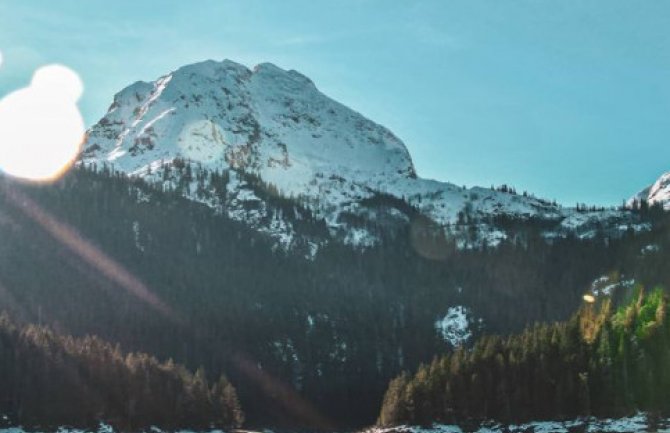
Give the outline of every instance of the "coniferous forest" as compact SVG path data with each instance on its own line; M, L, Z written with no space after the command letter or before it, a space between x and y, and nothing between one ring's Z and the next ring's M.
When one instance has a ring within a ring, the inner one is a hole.
M214 383L210 384L203 370L199 370L194 374L171 360L162 363L144 353L123 353L120 348L96 337L75 338L58 334L47 328L31 325L19 327L4 314L0 319L0 411L11 425L21 425L28 428L57 428L61 426L82 426L95 427L97 422L104 422L123 430L134 430L156 426L172 429L181 428L226 428L240 426L244 419L234 387L223 375Z
M616 238L599 231L592 238L580 239L570 236L548 240L541 235L542 222L498 220L514 234L497 246L462 249L427 223L422 241L441 254L421 254L411 225L375 229L383 235L380 244L359 250L338 242L323 243L315 257L306 257L303 249L280 249L266 236L203 205L182 198L180 191L164 190L138 180L130 180L106 168L78 168L53 185L26 185L0 178L0 306L16 323L4 331L16 347L28 347L38 359L50 359L34 340L44 338L77 365L91 361L80 343L93 341L101 362L86 368L97 381L97 369L115 368L131 377L138 362L149 372L139 380L148 394L179 400L180 390L189 389L196 400L214 404L220 394L219 378L224 374L237 391L248 425L323 428L357 427L374 423L390 380L440 356L433 369L450 378L445 365L457 363L463 372L479 370L479 362L496 366L485 373L453 376L451 396L467 391L487 394L486 406L444 407L443 400L413 398L442 419L477 417L525 418L551 414L596 413L609 403L591 389L606 371L590 353L607 340L618 351L615 335L627 335L628 326L615 325L616 304L598 329L593 343L582 340L580 318L570 319L583 303L582 297L594 280L608 274L649 287L670 287L670 217L660 209L640 206L633 210L651 230L638 232L631 229ZM509 394L510 379L498 382L498 375L517 374L521 355L538 371L550 357L537 347L554 351L576 361L574 374L551 386L539 377L501 407L500 396ZM156 418L176 427L184 420L176 409L167 414L138 409L146 397L138 396L134 408L114 406L117 394L134 390L96 388L115 410L102 414L91 397L88 423L104 416L134 428ZM298 215L293 222L299 233L328 237L324 222L313 216L299 201L267 194L268 205L284 215ZM458 351L435 328L451 306L464 306L472 338ZM388 391L382 420L426 420L423 406L413 406L398 396L399 405L390 404ZM588 396L588 405L579 399L561 398L565 403L542 401L520 409L520 405L545 388L564 396ZM194 176L207 176L223 195L227 174L197 172ZM143 355L121 356L114 346L119 343L124 351L149 353L160 361L130 361ZM612 351L612 377L620 378L624 359ZM172 381L172 392L154 390L153 376ZM382 195L368 205L382 209L398 205L390 198ZM640 385L639 371L627 370L626 387ZM609 409L624 412L641 401L619 401ZM222 424L240 420L212 412L210 422ZM414 380L402 375L390 386L404 390ZM538 325L509 340L505 336L518 333L534 323L558 323L562 325ZM0 402L17 412L16 399L4 397ZM624 338L634 357L640 341ZM35 413L24 409L17 417L28 421ZM91 334L113 345L84 339ZM495 334L503 337L486 337L468 349L480 337ZM67 414L44 414L54 420ZM435 387L446 385L445 379L438 379ZM27 324L47 325L50 331ZM430 375L426 366L418 374Z
M626 303L615 309L610 298L602 299L595 304L587 304L567 322L532 326L519 334L508 337L490 336L482 338L470 349L462 349L421 366L413 376L404 373L391 381L385 396L379 419L381 425L417 424L426 425L434 422L457 423L492 420L507 422L520 422L542 419L572 419L585 416L608 417L622 417L641 411L667 416L670 412L670 322L667 315L668 296L660 287L648 293L638 287L637 293Z

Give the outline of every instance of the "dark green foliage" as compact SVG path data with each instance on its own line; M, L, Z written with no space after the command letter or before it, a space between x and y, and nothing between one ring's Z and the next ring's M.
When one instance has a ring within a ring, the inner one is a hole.
M517 335L506 338L494 336L481 338L471 350L461 350L433 361L430 366L422 365L413 377L402 375L390 382L378 420L381 425L416 424L429 424L433 422L461 423L470 420L497 420L505 422L517 422L535 419L560 419L581 416L615 417L630 414L638 410L667 415L670 411L670 323L667 317L667 296L663 290L658 289L647 295L641 290L631 301L612 313L611 300L600 300L597 306L586 304L570 321L548 325L536 325Z
M596 277L616 270L645 284L670 286L670 267L666 266L670 244L669 218L654 214L652 233L629 233L622 240L600 236L586 241L567 237L549 243L539 235L545 223L502 220L514 234L498 247L460 251L441 228L401 202L383 194L364 203L371 215L392 207L409 218L409 224L398 217L387 231L381 221L360 221L364 228L381 235L381 244L360 250L333 241L322 247L312 261L304 259L309 249L302 235L326 239L326 225L301 205L303 198L283 198L278 190L250 175L241 175L275 214L285 216L298 233L296 248L285 252L266 237L208 207L180 198L180 191L196 186L200 199L226 198L230 172L206 172L183 161L177 161L158 175L180 180L164 190L121 176L108 169L74 170L54 185L36 186L0 181L0 305L23 323L45 323L60 331L78 336L93 334L131 350L152 353L160 359L172 358L193 370L203 365L211 382L224 372L235 386L251 425L314 426L285 401L285 393L270 389L257 378L261 373L278 381L332 422L354 427L373 422L390 379L452 349L435 331L435 323L451 306L464 305L482 320L486 331L504 334L520 331L531 322L567 320L579 304L584 291ZM29 215L26 198L55 220L74 230L73 239L88 241L132 274L168 306L172 314L166 314L144 302L56 237L50 228ZM660 244L659 252L640 255L641 248L652 242ZM207 175L214 192L200 186ZM510 392L507 384L495 392ZM476 381L491 380L481 374Z
M32 325L17 327L5 314L0 316L0 412L9 417L9 423L30 428L55 428L61 426L92 427L103 421L125 431L142 429L154 426L172 429L181 428L201 429L214 427L223 428L238 427L244 420L234 389L224 376L211 388L201 369L194 375L182 366L170 361L163 363L144 353L122 353L118 345L114 346L96 337L75 338L56 333L47 328Z

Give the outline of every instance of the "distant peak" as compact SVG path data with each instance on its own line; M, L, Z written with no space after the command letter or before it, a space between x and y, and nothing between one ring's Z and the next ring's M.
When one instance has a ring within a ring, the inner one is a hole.
M669 211L670 209L670 171L660 176L658 180L653 184L647 187L631 198L628 202L629 205L635 201L644 200L651 204L659 204Z

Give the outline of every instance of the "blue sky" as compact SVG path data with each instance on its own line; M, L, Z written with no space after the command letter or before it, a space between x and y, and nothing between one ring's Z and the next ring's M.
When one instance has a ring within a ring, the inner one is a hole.
M571 206L577 201L598 204L617 204L670 169L670 2L662 0L628 1L621 0L503 1L464 0L406 1L384 0L105 1L97 0L0 0L0 51L5 59L0 69L0 96L28 83L35 68L56 61L79 71L87 88L80 105L88 126L104 114L115 92L134 81L154 79L182 65L200 60L228 58L252 66L265 60L308 75L323 92L388 127L407 143L420 175L467 185L510 184Z

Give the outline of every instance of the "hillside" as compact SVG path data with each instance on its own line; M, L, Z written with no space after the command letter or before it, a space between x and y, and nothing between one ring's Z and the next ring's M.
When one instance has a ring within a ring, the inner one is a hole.
M414 376L402 375L392 381L386 394L379 421L383 425L491 422L515 423L549 419L568 420L595 416L600 418L630 416L639 411L646 411L657 417L670 415L669 395L670 375L665 367L670 359L670 321L667 316L667 294L661 287L646 293L639 285L634 291L627 289L600 297L593 303L587 303L567 322L534 326L517 335L506 338L495 336L483 338L470 350L461 350L421 367Z
M379 244L363 250L336 242L327 242L313 258L305 261L304 254L278 248L271 238L209 207L115 172L77 169L53 185L32 186L0 179L0 306L23 322L43 323L78 336L93 334L122 345L128 350L149 352L163 359L172 358L194 370L203 365L212 382L224 371L237 388L250 425L331 426L345 419L348 426L372 423L389 379L461 344L469 345L483 333L510 333L534 322L568 319L594 281L614 271L644 284L670 284L667 265L667 220L654 208L635 214L651 231L628 230L623 237L609 237L603 232L590 239L571 237L545 240L541 222L501 220L515 241L502 241L497 248L462 249L427 218L386 231ZM293 201L267 196L270 210L290 216L289 220L304 236L327 237L327 223ZM395 199L382 196L366 205L379 210L399 206Z

